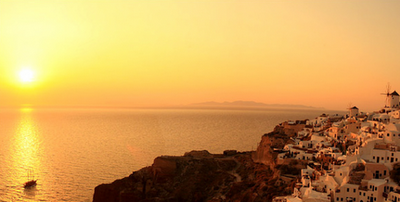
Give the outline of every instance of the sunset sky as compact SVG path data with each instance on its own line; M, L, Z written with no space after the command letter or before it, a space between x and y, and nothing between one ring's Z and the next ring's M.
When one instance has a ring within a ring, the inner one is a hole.
M248 100L272 104L297 104L343 110L351 103L364 111L376 110L384 105L386 86L389 81L393 89L400 91L400 1L394 0L333 1L309 0L284 1L218 0L207 1L173 0L75 0L0 0L0 107L37 106L80 106L143 107L182 105L198 102Z

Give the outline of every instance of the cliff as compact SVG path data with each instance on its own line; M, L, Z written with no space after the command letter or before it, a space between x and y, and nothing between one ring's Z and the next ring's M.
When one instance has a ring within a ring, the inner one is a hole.
M256 150L252 155L252 157L255 162L262 163L266 165L269 165L272 170L276 165L277 152L276 154L273 149L282 150L285 145L294 142L290 138L295 134L300 131L305 127L305 124L300 124L290 125L285 122L275 127L273 131L267 134L263 135L261 141L258 146Z
M93 199L93 202L117 202L140 201L244 201L272 201L272 196L286 195L291 193L298 177L292 175L297 173L306 166L304 162L289 163L288 165L276 165L276 155L272 149L283 147L284 144L290 140L289 136L282 132L281 127L277 127L274 131L263 136L261 141L256 151L248 152L239 152L232 150L225 151L223 154L211 154L206 151L194 151L186 153L182 156L178 157L174 156L165 156L157 157L152 165L132 173L129 177L117 180L110 184L103 184L96 187Z

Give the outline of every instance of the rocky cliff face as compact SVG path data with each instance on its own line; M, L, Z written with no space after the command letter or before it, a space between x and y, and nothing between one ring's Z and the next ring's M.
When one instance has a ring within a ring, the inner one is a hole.
M103 184L96 187L93 199L93 202L117 202L140 201L235 201L271 201L273 196L290 194L297 179L281 175L291 169L299 169L303 166L292 168L286 164L283 171L281 165L275 166L275 160L276 156L272 149L282 147L290 138L281 132L275 131L263 136L259 146L255 152L245 152L239 153L235 151L225 151L224 154L211 154L206 151L194 151L186 153L180 157L162 156L155 159L153 165L132 173L129 177L117 180L110 184Z
M273 152L273 149L283 149L283 147L293 141L289 138L295 133L303 129L305 125L289 125L284 123L275 127L274 131L270 133L263 135L261 141L258 146L256 151L252 155L254 162L262 163L266 165L269 165L272 170L275 166L277 154Z
M275 165L275 160L274 158L272 145L275 138L272 138L266 135L264 135L259 145L258 146L256 151L252 154L252 158L254 161L255 162L262 163L266 165L270 165L270 167L274 167Z

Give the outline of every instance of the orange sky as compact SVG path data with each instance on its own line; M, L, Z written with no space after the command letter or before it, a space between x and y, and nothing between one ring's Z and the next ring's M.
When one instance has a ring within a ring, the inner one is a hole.
M344 110L350 102L364 111L376 110L384 105L385 97L379 94L384 92L389 81L393 90L400 88L400 1L335 1L302 1L224 1L198 1L176 0L151 1L145 0L88 0L84 1L52 0L33 1L29 0L0 1L0 106L98 106L129 107L183 105L198 102L248 100L267 103L298 104ZM18 72L25 67L35 72L35 80L30 83L21 83L18 78Z

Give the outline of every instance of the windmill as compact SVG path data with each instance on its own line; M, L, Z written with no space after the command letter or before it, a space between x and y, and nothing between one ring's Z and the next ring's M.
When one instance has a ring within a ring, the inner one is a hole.
M347 108L346 109L348 110L348 114L346 114L346 118L349 118L351 116L351 112L352 104L353 103L349 102Z
M348 104L348 108L347 108L349 111L349 117L354 117L358 116L359 112L359 109L355 106L353 106L351 102Z
M390 83L388 83L386 87L387 90L386 93L381 93L381 95L386 95L385 106L385 107L389 107L388 104L390 93Z

